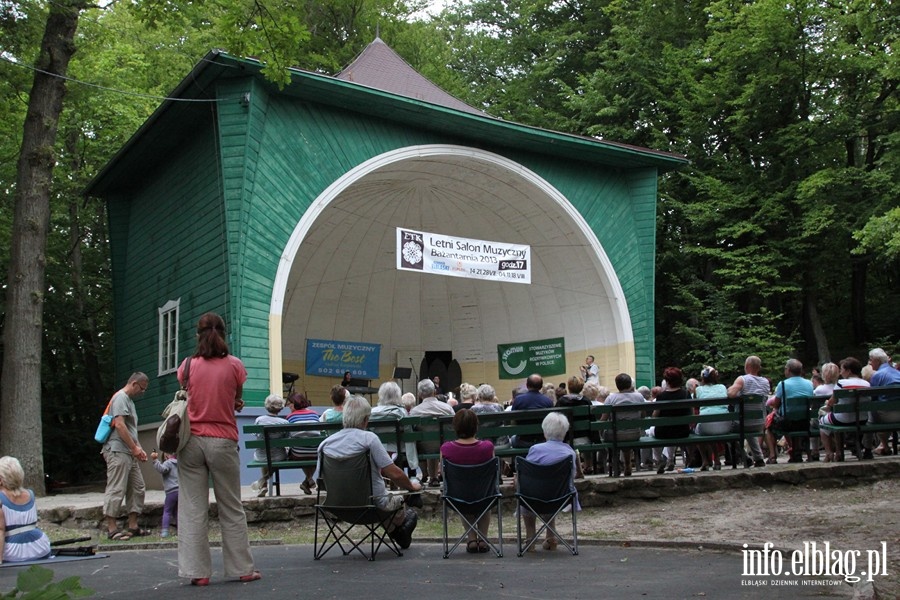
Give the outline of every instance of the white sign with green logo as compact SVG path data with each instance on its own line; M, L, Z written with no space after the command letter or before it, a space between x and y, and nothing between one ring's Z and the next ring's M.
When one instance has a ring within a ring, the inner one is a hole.
M564 337L508 344L498 344L499 379L521 379L535 373L545 376L557 375L566 373Z

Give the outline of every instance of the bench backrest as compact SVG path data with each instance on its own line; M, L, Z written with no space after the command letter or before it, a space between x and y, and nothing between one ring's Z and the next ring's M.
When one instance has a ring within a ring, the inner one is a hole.
M868 412L900 412L900 386L888 386L886 387L878 387L847 389L835 389L834 395L838 403L831 408L834 413L856 413L859 418L864 418Z

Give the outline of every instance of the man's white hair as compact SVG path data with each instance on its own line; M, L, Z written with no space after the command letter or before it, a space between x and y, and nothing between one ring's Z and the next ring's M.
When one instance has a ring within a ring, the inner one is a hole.
M371 416L371 408L368 401L360 395L352 395L344 402L343 415L343 427L348 428L365 429L367 419Z
M881 347L872 349L869 353L869 357L870 361L874 361L878 363L879 367L882 364L888 363L890 359L887 354Z

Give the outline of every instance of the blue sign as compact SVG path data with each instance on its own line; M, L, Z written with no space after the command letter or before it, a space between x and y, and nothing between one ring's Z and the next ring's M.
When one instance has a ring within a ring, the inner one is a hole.
M306 354L306 374L316 376L331 376L342 377L348 370L353 378L370 379L376 379L379 375L380 344L370 344L359 342L313 339L307 339Z

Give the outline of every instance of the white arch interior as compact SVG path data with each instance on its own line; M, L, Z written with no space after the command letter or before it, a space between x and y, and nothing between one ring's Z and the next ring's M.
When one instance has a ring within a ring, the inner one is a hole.
M470 381L496 380L496 344L564 336L567 353L634 346L626 300L609 260L592 231L567 200L539 176L515 162L487 152L455 146L422 146L386 153L355 168L328 188L302 217L282 255L273 292L270 323L270 355L273 390L280 389L282 362L303 362L307 337L381 343L383 369L394 365L398 351L450 350ZM485 240L532 245L532 284L500 283L396 270L396 227ZM633 355L620 357L626 362L609 368L633 367Z

